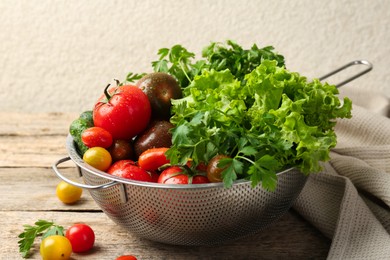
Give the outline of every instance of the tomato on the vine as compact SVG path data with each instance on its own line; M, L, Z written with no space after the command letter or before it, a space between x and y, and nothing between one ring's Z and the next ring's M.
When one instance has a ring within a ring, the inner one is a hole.
M163 148L152 148L147 150L142 153L141 154L138 159L138 165L143 169L150 171L156 170L160 167L164 165L169 163L170 161L166 158L165 153L169 148L161 147Z
M68 183L64 181L62 181L57 185L56 190L56 194L60 201L61 200L63 203L68 204L72 204L76 202L81 198L82 192L82 188L77 187Z
M120 177L129 179L141 181L152 182L153 180L151 174L149 173L145 170L137 166L134 161L130 160L120 160L111 165L111 166L107 171L107 173Z
M112 162L112 158L109 152L105 149L101 147L93 147L91 148L90 148L85 152L83 156L83 160L88 164L97 169L103 171L107 170L110 166Z
M164 170L160 175L158 179L158 183L169 184L196 184L209 183L209 182L206 176L200 175L190 176L184 168L177 166L173 166Z
M66 231L65 235L66 237L70 242L72 246L73 252L78 253L85 252L89 250L93 247L95 240L95 236L94 232L91 227L85 224L79 223L75 224L68 229Z
M111 146L113 142L113 139L111 133L104 129L100 127L95 126L86 129L82 132L81 137L82 141L86 146L90 148L93 147L100 147L107 148Z
M108 91L109 85L104 89L104 94L95 105L93 112L93 117L94 125L105 129L112 134L113 139L121 139L130 140L146 128L151 118L151 106L148 97L144 94L142 90L135 86L129 85L118 86Z
M47 237L43 239L40 245L40 253L43 260L61 259L65 260L70 259L70 257L72 253L72 246L69 240L65 236L59 235L53 235Z

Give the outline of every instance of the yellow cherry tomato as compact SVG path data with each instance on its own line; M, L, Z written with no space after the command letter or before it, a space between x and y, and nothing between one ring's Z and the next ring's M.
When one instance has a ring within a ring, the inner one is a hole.
M112 158L110 154L105 148L99 147L92 147L85 152L83 156L83 160L88 164L97 169L102 171L106 171L110 166L112 162Z
M80 198L82 194L82 189L73 185L70 184L64 181L62 181L57 185L56 190L56 194L59 199L64 203L68 204L72 204L78 201Z
M70 242L65 236L57 235L52 235L43 239L40 245L40 253L43 260L65 260L70 259L70 257L72 253L72 247Z

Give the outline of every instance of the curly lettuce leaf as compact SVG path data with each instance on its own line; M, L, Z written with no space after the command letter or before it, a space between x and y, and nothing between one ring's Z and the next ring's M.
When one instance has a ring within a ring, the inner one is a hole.
M196 76L189 86L184 91L184 98L173 101L173 116L170 121L176 126L173 130L173 145L168 151L167 155L172 162L185 163L188 159L192 159L195 165L208 162L215 154L224 154L233 158L222 175L226 187L230 187L236 178L246 178L251 180L254 187L260 182L265 189L274 190L277 182L276 173L288 167L296 167L306 174L321 170L319 162L328 160L330 149L336 145L336 136L333 129L337 118L351 118L351 101L347 98L342 101L337 97L338 92L336 87L316 80L308 82L306 78L295 72L291 72L282 67L278 67L276 61L264 60L261 64L245 76L244 81L236 79L234 75L227 69L222 71L208 70L203 70L201 75Z

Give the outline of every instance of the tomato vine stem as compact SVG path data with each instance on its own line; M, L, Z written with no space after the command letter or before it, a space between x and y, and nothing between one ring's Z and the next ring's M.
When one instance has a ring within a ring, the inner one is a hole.
M111 98L111 96L109 92L108 93L108 88L109 88L111 84L108 84L104 90L104 94L107 99L108 102Z

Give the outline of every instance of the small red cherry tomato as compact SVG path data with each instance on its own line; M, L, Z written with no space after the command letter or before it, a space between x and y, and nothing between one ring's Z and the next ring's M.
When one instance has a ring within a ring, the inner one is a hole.
M100 127L91 127L84 130L81 135L82 142L89 148L94 147L100 147L107 148L111 146L113 142L113 139L111 134L106 130Z
M157 169L165 164L169 163L169 160L166 158L165 153L169 148L168 148L162 147L164 148L152 148L145 151L139 156L138 160L138 164L141 168L145 170L152 171L157 170Z
M114 260L137 260L137 258L132 255L123 255L118 257Z
M160 175L158 179L158 183L169 184L188 184L188 175L185 173L183 168L177 166L173 166L164 170Z
M134 161L130 160L120 160L111 165L109 169L108 168L107 173L112 174L112 175L124 178L129 179L141 181L152 182L153 180L151 174L149 173L145 170L137 166Z
M89 250L93 247L95 240L95 236L94 232L91 227L85 224L83 224L79 223L72 226L68 229L67 228L66 233L65 235L71 243L73 252L78 253L85 252Z
M210 182L206 176L200 175L196 175L194 176L193 176L192 180L192 184L199 184L210 183Z
M158 183L169 184L194 184L209 183L208 178L202 175L200 175L190 176L185 169L182 168L177 166L173 166L164 170L160 175L158 181Z

